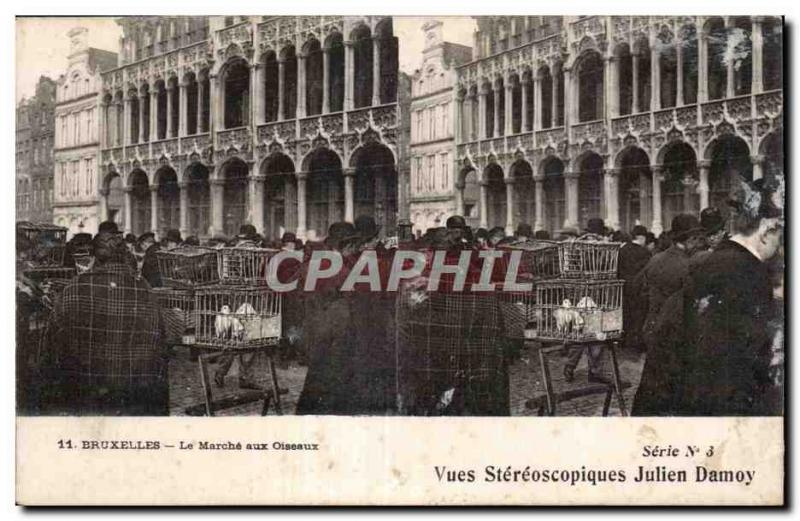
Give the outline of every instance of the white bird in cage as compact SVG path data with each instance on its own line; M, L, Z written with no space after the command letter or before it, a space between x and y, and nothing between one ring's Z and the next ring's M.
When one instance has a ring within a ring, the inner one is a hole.
M215 319L215 332L217 337L222 338L230 338L231 334L232 321L233 317L230 316L230 307L227 305L223 305L220 310Z
M556 308L553 312L553 317L555 318L556 322L557 331L562 333L568 331L574 319L574 313L570 299L564 299L560 307Z
M583 296L579 301L576 307L582 309L594 309L598 307L594 300L593 300L591 296Z

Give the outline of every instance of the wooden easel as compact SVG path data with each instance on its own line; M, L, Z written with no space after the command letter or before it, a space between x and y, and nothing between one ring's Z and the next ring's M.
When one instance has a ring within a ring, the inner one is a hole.
M628 415L624 397L622 391L631 385L622 383L620 376L616 350L619 342L615 340L600 342L596 341L586 342L565 342L545 344L538 341L526 340L526 345L537 350L546 395L532 398L526 402L526 408L537 410L540 416L544 415L545 410L549 416L555 416L558 403L585 396L606 392L603 410L603 416L607 416L612 398L612 394L616 394L620 412L623 417ZM554 392L547 355L556 352L564 352L569 349L590 345L597 345L601 343L608 350L612 365L612 381L610 385L604 384L592 384L576 389L572 389L558 393Z
M237 406L262 400L264 401L261 414L266 417L270 404L274 402L275 413L282 416L281 394L288 394L288 389L280 388L274 362L275 351L277 347L277 340L274 345L270 345L266 347L223 350L195 345L191 347L204 349L197 357L200 373L200 377L204 395L204 403L186 407L185 412L189 415L201 415L214 416L216 411L232 408ZM261 391L240 391L233 395L216 401L213 400L212 384L209 374L208 365L214 363L224 354L243 354L253 352L264 352L267 360L267 376L272 388Z

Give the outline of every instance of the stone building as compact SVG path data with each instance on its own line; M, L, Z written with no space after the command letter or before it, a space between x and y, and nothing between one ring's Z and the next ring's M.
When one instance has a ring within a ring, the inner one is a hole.
M96 233L100 218L98 204L99 160L99 114L100 72L116 65L117 53L88 47L88 29L78 26L67 34L71 38L68 70L58 79L55 98L55 135L53 158L54 193L53 200L53 223L67 227L70 235L81 232Z
M583 228L590 217L602 217L611 228L628 230L638 222L660 234L678 212L696 212L710 205L722 207L735 174L751 180L783 169L782 19L769 17L633 16L538 17L477 17L474 60L458 68L456 127L458 174L457 213L468 212L470 186L479 185L478 210L480 227L503 226L509 231L522 221L552 232L564 227Z
M18 221L28 221L40 223L52 223L53 171L53 154L55 94L55 82L51 79L43 76L39 78L33 98L23 99L16 107L16 217Z
M305 238L323 238L330 223L369 213L387 230L394 227L404 190L398 191L398 165L404 164L401 148L397 45L390 17L303 16L299 17L128 17L119 19L123 32L118 66L102 75L103 88L101 122L102 158L101 213L123 212L126 231L138 233L178 228L186 236L234 235L242 223L250 223L271 240L290 230ZM123 193L122 207L113 205L114 194Z
M454 168L455 148L453 129L454 104L453 91L457 81L455 66L471 61L472 51L470 47L443 41L442 21L428 21L422 27L425 42L421 66L413 76L411 86L410 125L410 182L409 211L414 230L422 232L431 227L444 226L446 218L456 212L454 196L455 184ZM477 205L465 209L468 215L474 210L477 214Z

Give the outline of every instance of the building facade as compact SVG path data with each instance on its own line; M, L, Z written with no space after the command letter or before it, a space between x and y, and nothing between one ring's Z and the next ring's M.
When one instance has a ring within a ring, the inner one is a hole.
M424 24L422 28L425 43L421 66L413 76L411 84L410 125L410 181L409 212L414 231L424 232L427 228L444 226L446 218L456 212L455 201L455 177L454 105L453 88L457 83L456 66L472 61L472 51L470 47L443 41L443 22L431 21ZM474 205L464 209L467 215L478 210Z
M99 120L100 109L99 98L101 80L100 71L116 66L117 54L111 52L88 47L88 29L78 26L68 33L71 41L68 70L57 81L55 101L55 135L52 172L54 177L53 222L68 229L70 235L81 232L96 233L98 225L101 220L98 204L99 162L100 145Z
M769 17L626 16L538 17L478 17L473 61L458 68L455 121L457 149L456 213L468 212L471 201L470 187L477 186L478 226L504 226L509 232L522 222L553 232L564 227L583 228L590 217L601 217L613 228L627 230L640 223L657 233L669 228L672 217L680 212L696 212L710 205L725 208L725 200L735 175L751 180L783 169L782 19Z
M52 223L54 117L55 107L55 83L51 78L41 76L37 85L34 97L22 100L17 106L16 113L16 215L17 221L28 221L40 223Z
M364 214L373 215L385 231L394 228L399 208L407 205L398 175L403 175L402 119L398 102L398 57L391 17L347 17L335 16L255 17L128 17L120 19L123 32L118 66L102 75L103 92L101 109L102 175L99 193L102 219L121 213L125 230L138 234L151 230L161 234L174 227L187 236L235 235L242 223L250 223L271 240L290 230L305 238L324 238L331 223Z

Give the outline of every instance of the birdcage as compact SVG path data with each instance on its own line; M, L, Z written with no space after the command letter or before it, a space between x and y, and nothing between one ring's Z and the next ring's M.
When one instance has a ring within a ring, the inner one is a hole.
M219 254L218 250L200 247L182 247L176 249L156 252L156 257L163 284L170 287L186 289L202 285L216 284L219 280Z
M225 284L242 285L261 285L266 284L267 270L269 259L280 251L272 248L240 247L227 247L219 250L221 256L219 273L221 282Z
M561 275L561 249L559 243L554 241L536 240L528 240L530 241L519 242L508 245L503 249L512 250L518 250L522 251L520 264L518 272L537 280L556 278Z
M168 338L181 338L183 344L193 344L195 331L195 295L193 290L163 287L152 289L159 303L168 334Z
M46 281L59 280L68 281L76 275L76 271L74 268L61 266L57 267L37 266L29 267L23 270L23 274L27 277L39 283Z
M24 236L31 244L27 260L30 265L40 267L62 267L64 262L65 247L67 228L45 223L24 222L17 222L16 229L18 236Z
M506 291L498 290L497 294L497 298L502 314L506 337L512 339L532 338L535 333L537 322L541 312L536 305L536 294L534 290L528 291Z
M571 239L559 243L560 251L560 266L561 276L565 278L613 279L617 277L617 270L619 250L623 244L580 239Z
M277 344L281 336L282 325L281 320L282 301L280 293L273 292L261 287L239 287L227 285L217 285L195 289L194 321L195 329L195 345L215 349L239 349L262 348Z
M490 415L497 412L499 403L507 398L507 389L503 390L503 325L501 312L494 292L481 293L442 291L433 292L412 283L398 290L396 305L396 349L398 409L401 414L420 415L463 414Z
M602 341L617 338L622 334L622 305L624 280L576 280L558 279L540 282L536 287L536 298L532 336L541 340Z

